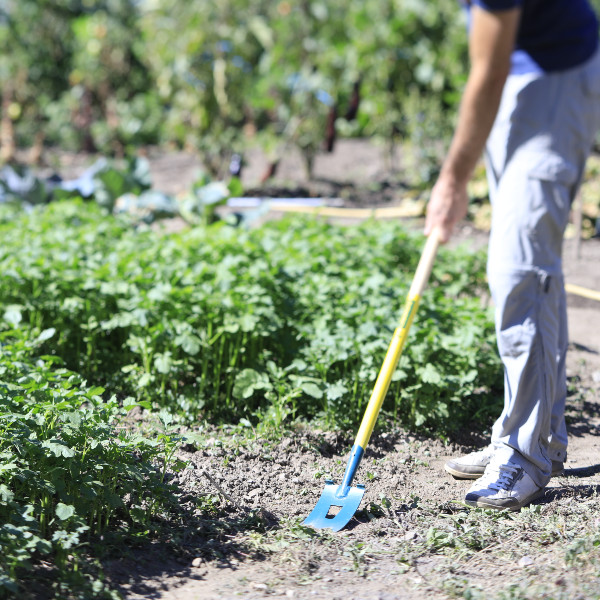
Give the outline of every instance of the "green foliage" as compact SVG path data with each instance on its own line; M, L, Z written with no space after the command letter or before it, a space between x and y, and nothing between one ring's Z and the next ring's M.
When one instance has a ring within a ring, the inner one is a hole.
M450 122L464 78L466 35L458 3L452 0L429 3L399 1L313 0L302 3L237 0L207 0L201 5L180 0L82 2L73 0L55 2L9 1L0 17L0 48L7 59L0 68L0 84L9 121L15 125L19 144L30 145L37 132L62 147L120 153L133 145L162 142L199 149L211 174L222 177L232 153L243 151L248 145L260 144L277 158L291 144L301 149L309 174L315 154L322 150L328 123L344 135L376 135L392 142L399 137L416 140L422 128L429 140L439 139ZM411 114L409 103L427 97L418 116ZM360 91L361 104L352 107L354 89ZM442 130L428 131L441 120Z
M50 558L62 575L60 586L73 593L83 593L85 597L108 597L108 592L101 582L91 577L86 549L91 538L101 535L120 522L127 522L132 530L146 526L158 509L168 502L169 494L154 463L163 459L165 443L116 431L114 426L125 413L114 398L102 400L103 389L90 387L80 376L61 367L59 358L48 356L37 358L42 346L58 334L53 328L35 334L21 329L7 329L0 336L0 510L0 597L9 592L18 592L19 585L38 564L41 557ZM20 326L17 310L8 309L4 320Z
M89 563L90 543L99 536L120 531L147 531L153 519L170 506L170 491L164 479L182 438L175 433L179 424L208 419L276 431L293 419L319 418L334 426L354 429L362 413L416 267L422 241L393 222L369 222L357 227L338 227L312 219L289 219L252 230L236 229L224 223L198 226L168 237L122 216L114 217L101 205L76 199L36 206L29 214L8 209L0 213L0 418L0 596L15 592L20 581L33 579L42 557L50 558L61 597L107 597L110 593ZM447 434L462 423L485 420L502 384L490 316L475 299L485 273L483 255L458 250L441 252L383 409L412 429ZM160 432L143 437L128 433L127 412L133 405L158 412ZM432 535L433 545L446 542Z
M156 142L162 109L157 103L153 89L154 83L140 55L144 51L139 42L137 5L129 0L111 0L103 3L75 0L46 1L30 0L8 0L0 13L0 47L6 58L0 70L0 83L5 108L16 129L19 145L30 145L41 135L51 142L67 148L120 153L131 141L137 144Z
M59 355L67 367L89 380L180 413L182 419L192 422L203 416L234 421L275 410L276 419L323 416L333 423L352 427L360 417L398 318L422 244L395 223L370 223L354 228L334 227L311 219L286 220L249 231L237 230L225 224L191 229L167 238L147 229L132 230L127 220L105 216L98 207L75 202L53 204L0 228L5 243L0 253L0 300L5 307L4 322L38 334L53 327L57 334L41 343L44 352ZM392 383L386 407L408 426L445 431L476 414L484 420L501 382L490 317L474 296L483 279L484 261L480 255L456 250L451 258L442 251L432 284L425 294L405 354Z
M0 85L4 103L3 110L18 124L21 144L31 144L44 117L44 111L68 86L69 64L73 41L69 23L72 2L63 0L58 2L6 0L0 10L0 46L4 58L0 67Z

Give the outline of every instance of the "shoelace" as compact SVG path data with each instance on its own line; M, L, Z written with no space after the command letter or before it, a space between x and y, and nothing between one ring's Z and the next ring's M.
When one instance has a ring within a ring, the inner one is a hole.
M505 465L500 465L497 477L488 485L489 489L492 489L496 491L506 491L512 487L515 478L521 469L517 466L509 463Z

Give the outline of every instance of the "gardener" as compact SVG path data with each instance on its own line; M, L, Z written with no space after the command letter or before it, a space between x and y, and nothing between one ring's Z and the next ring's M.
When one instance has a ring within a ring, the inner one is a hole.
M586 0L474 0L469 3L469 49L471 65L454 136L428 205L425 229L427 236L437 227L443 242L449 239L456 224L467 214L467 183L484 148L493 211L488 260L488 279L495 307L497 341L505 372L505 396L503 412L495 423L489 448L447 462L445 469L457 478L475 479L464 500L472 506L517 510L541 494L553 474L560 471L566 458L567 438L564 416L566 389L567 314L561 258L562 240L568 217L600 120L600 55L598 51L598 22Z

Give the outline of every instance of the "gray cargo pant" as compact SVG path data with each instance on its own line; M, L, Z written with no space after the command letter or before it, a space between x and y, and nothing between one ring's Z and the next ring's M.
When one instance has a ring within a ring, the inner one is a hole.
M565 359L568 343L566 301L562 271L562 241L569 214L600 119L600 53L583 65L567 71L545 74L510 75L506 84L499 111L486 148L486 160L492 206L492 224L489 244L488 279L494 303L498 347L505 370L505 396L503 412L493 427L492 438L496 456L520 464L538 486L545 486L551 477L551 460L564 461L566 457L567 437L564 414L567 389Z

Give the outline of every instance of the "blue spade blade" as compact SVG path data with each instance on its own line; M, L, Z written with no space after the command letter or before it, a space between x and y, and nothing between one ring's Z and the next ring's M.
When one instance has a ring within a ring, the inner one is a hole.
M346 493L342 495L339 490L341 486L337 485L330 481L326 481L326 486L313 510L302 523L317 529L329 528L334 531L339 531L351 520L358 508L365 492L364 486L348 487Z

